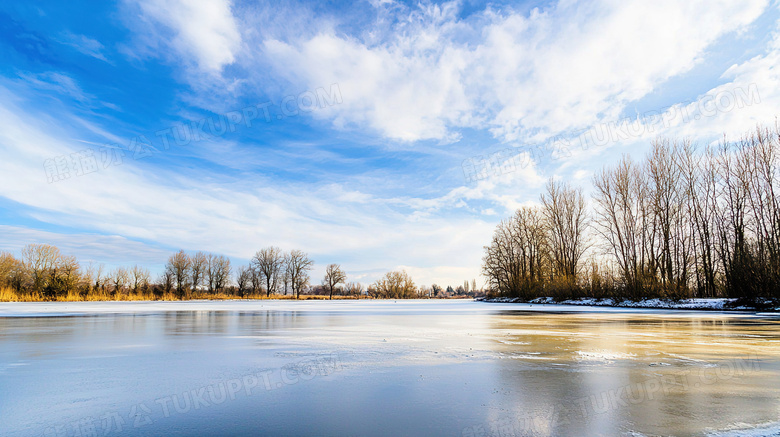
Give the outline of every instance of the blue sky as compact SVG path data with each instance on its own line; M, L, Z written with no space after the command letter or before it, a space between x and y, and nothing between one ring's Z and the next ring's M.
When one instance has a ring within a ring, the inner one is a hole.
M312 275L317 282L326 263L342 263L352 280L368 283L390 269L406 268L420 284L456 284L479 276L481 253L496 224L520 205L536 203L547 177L561 178L588 190L592 173L628 154L641 157L657 135L708 142L726 134L735 138L759 123L772 124L780 111L778 3L765 0L726 1L458 2L296 2L131 0L116 2L2 2L0 12L0 249L16 252L26 243L48 242L83 260L118 265L140 263L158 272L169 254L179 249L225 254L243 264L259 249L269 245L306 250L318 265ZM486 174L474 178L474 157L487 158ZM640 122L638 130L624 128L630 120Z

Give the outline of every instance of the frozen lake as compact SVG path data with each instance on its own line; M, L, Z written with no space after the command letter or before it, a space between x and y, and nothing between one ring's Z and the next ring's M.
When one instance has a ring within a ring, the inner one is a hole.
M361 436L505 436L780 435L780 318L767 314L740 314L485 303L465 301L374 301L290 302L0 303L0 436L276 435Z

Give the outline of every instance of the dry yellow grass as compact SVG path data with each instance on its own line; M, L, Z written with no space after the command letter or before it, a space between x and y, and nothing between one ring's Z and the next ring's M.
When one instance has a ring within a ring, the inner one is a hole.
M72 291L66 296L58 296L54 301L63 302L100 301L156 301L201 300L296 300L294 295L273 295L269 297L264 294L250 294L241 298L233 294L221 293L212 294L200 292L192 294L189 299L179 299L174 293L167 293L161 296L156 296L151 293L124 293L116 294L98 291L85 294ZM38 293L18 293L9 288L0 288L0 302L34 302L51 301ZM299 300L328 300L329 296L321 295L302 295ZM349 300L364 299L368 297L345 296L335 295L333 300Z
M9 288L0 288L0 302L36 302L45 301L41 295L37 293L17 293Z

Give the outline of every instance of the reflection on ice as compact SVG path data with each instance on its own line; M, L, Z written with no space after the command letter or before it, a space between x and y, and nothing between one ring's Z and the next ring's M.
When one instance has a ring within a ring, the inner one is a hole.
M0 338L0 419L4 435L111 435L164 435L179 430L181 435L486 435L704 435L778 422L780 405L780 319L760 315L578 308L436 301L304 302L263 302L0 304Z

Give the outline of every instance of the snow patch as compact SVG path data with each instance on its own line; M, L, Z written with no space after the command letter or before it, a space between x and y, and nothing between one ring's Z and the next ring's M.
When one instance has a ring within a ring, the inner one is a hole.
M635 358L635 354L601 350L597 350L595 351L577 351L578 356L574 357L579 361L594 361L610 363L619 360Z
M724 298L699 298L683 299L678 301L659 299L647 299L639 301L621 301L610 298L605 299L587 298L556 301L550 297L543 297L524 302L518 298L498 297L500 298L485 299L486 302L507 303L521 303L545 305L562 305L608 307L625 308L650 309L708 310L721 311L749 311L755 309L745 306L732 306L736 299ZM762 312L761 315L777 315L776 313Z
M711 437L776 437L780 436L780 422L756 425L740 424L734 424L733 429L713 432L706 434Z

